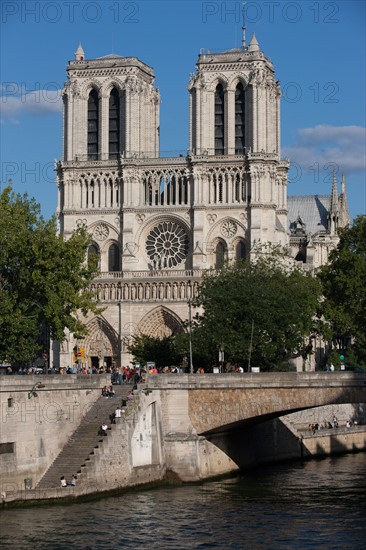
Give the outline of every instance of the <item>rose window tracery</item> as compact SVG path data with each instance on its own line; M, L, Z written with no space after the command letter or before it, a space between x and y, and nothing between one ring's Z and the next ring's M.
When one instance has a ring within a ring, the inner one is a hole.
M221 227L221 233L224 237L228 238L232 237L236 234L237 230L237 226L235 222L229 220L224 222L223 223Z
M94 233L94 238L100 241L104 240L108 237L109 233L109 229L105 224L101 223L95 228Z
M146 243L146 252L153 265L154 269L159 269L175 267L180 264L186 259L188 251L188 237L184 229L179 225L173 222L162 222L152 229L147 238Z

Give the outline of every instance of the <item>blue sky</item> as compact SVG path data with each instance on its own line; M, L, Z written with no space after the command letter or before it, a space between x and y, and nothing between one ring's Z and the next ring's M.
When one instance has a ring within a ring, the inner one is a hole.
M66 77L65 68L81 40L87 59L99 57L111 53L137 57L154 68L162 98L161 113L161 152L173 156L188 150L188 98L187 85L201 47L220 52L240 45L242 3L235 1L81 1L65 0L25 1L1 0L1 116L0 133L2 186L11 177L15 191L36 197L46 218L56 212L57 194L52 160L60 158L62 129L61 92ZM366 213L365 146L365 3L361 1L268 1L246 1L245 8L248 40L254 30L262 50L273 61L283 92L281 107L282 134L282 156L291 159L289 194L330 194L333 168L337 171L338 180L345 173L351 218Z

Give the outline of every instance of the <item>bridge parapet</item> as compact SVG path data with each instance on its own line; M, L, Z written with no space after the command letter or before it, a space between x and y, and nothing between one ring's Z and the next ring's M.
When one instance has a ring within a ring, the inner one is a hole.
M235 388L278 388L285 387L289 388L312 387L346 387L353 386L366 388L366 373L340 372L304 372L300 373L294 372L288 373L284 372L272 373L245 373L241 374L235 373L211 374L168 374L164 375L160 374L147 376L147 387L150 389L194 389L225 388L230 389Z

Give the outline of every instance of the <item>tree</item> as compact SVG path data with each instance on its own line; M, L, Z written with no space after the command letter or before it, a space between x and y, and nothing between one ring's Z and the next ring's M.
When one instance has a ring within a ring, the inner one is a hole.
M331 331L325 334L329 340L336 339L340 348L344 350L353 339L352 348L356 354L358 361L366 363L366 233L366 215L356 217L351 227L342 229L340 233L340 240L337 247L329 254L329 263L321 268L318 275L321 282L324 299L322 306L322 311L325 319L329 324Z
M246 262L239 265L228 265L218 272L206 272L195 305L203 308L204 313L198 320L198 330L202 342L211 347L216 358L219 348L224 344L226 360L247 366L250 358L252 366L259 366L264 370L275 367L297 355L305 356L310 352L309 337L314 327L314 317L316 313L320 291L320 283L309 274L305 273L285 260L286 259L275 250L269 254L261 254L256 262Z
M133 355L135 361L145 365L149 361L155 362L157 368L174 365L179 365L182 360L182 355L176 350L173 336L158 338L148 336L143 334L141 335L135 335L132 342L128 348L129 352Z
M55 218L45 221L41 215L39 205L27 196L15 195L9 186L0 194L0 360L21 363L33 359L39 347L37 341L41 326L47 325L51 337L59 341L63 341L65 328L82 335L86 333L86 328L77 314L85 315L90 311L99 311L88 288L92 280L96 265L85 261L87 249L90 243L90 237L84 228L77 229L67 241L58 232Z

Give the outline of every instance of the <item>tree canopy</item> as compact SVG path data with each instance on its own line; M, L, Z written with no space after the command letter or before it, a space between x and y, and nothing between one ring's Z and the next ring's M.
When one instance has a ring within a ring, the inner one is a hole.
M331 329L328 333L328 339L336 339L340 347L344 349L353 340L352 348L356 355L358 361L366 363L366 215L356 217L351 227L342 229L340 233L340 240L336 249L331 252L329 258L329 263L321 268L318 275L322 283L324 299L322 306L324 317Z
M42 325L47 327L52 338L63 342L65 328L81 335L86 334L86 328L76 312L86 315L90 311L99 311L89 289L96 265L85 261L87 249L91 240L84 227L77 229L67 241L58 233L56 219L44 220L40 213L40 206L27 196L15 195L9 187L0 194L0 361L26 362L34 358L38 347L37 340Z
M309 353L309 337L315 325L314 319L317 309L320 292L319 281L286 261L275 249L271 254L261 254L256 262L246 262L239 265L228 265L218 272L206 272L195 305L203 308L203 314L197 318L197 327L194 332L195 341L199 340L201 345L211 349L216 357L223 344L225 351L225 359L237 364L258 366L265 370L275 367L295 356Z
M177 348L179 347L173 336L171 336L160 338L156 338L146 335L140 334L142 335L135 335L131 343L128 347L129 352L133 355L135 361L145 366L148 361L154 361L158 369L167 366L177 365L181 364L182 359L182 355Z

